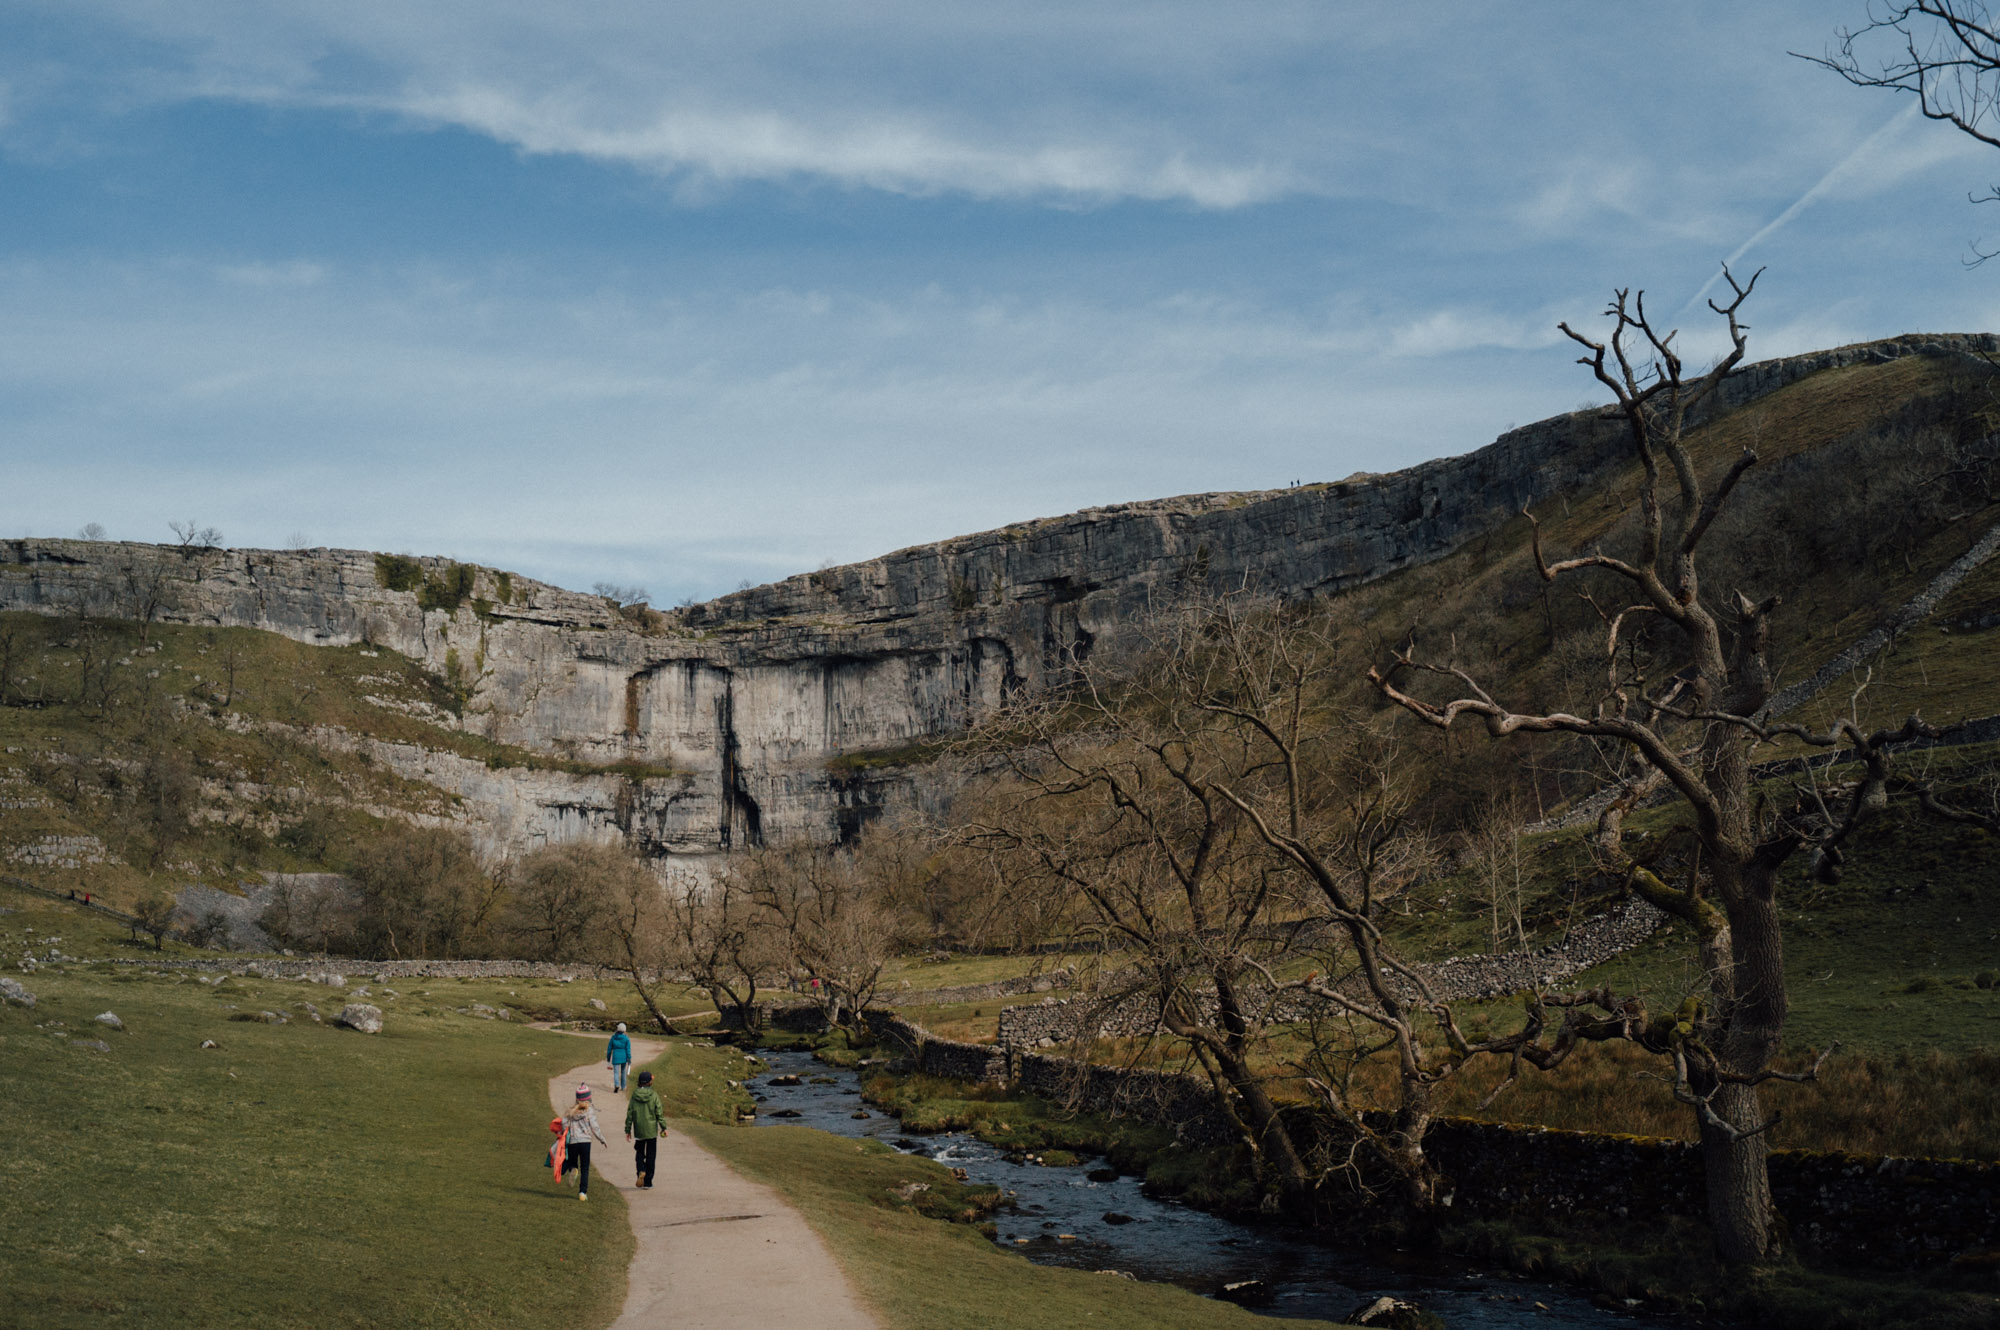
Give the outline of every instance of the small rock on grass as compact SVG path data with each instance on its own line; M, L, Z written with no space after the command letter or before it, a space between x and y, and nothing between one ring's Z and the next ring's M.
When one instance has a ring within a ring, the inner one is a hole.
M589 1006L598 1011L606 1011L607 1007L604 1001L598 998L591 998L588 1003Z
M379 1033L383 1027L382 1011L375 1006L363 1003L348 1003L336 1020L337 1024L368 1034Z
M109 1045L101 1040L88 1040L74 1039L70 1041L72 1047L87 1049L99 1052L107 1053L111 1051Z
M17 981L7 977L0 977L0 998L31 1008L37 1004L36 995L27 989Z
M96 1022L116 1031L121 1031L125 1028L121 1019L114 1013L109 1010L95 1017Z

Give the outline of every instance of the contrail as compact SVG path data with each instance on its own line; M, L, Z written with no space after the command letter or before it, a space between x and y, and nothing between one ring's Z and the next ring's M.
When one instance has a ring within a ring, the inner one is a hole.
M1724 262L1723 267L1732 267L1751 249L1794 219L1844 176L1855 163L1862 158L1879 142L1889 136L1913 118L1920 109L1919 103L1912 101L1872 133L1788 207L1739 246ZM1682 308L1678 317L1683 316L1703 301L1721 278L1722 274L1718 269Z

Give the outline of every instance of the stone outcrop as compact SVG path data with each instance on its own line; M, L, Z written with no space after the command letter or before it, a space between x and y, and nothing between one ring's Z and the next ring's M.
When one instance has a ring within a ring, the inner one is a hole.
M113 614L165 622L253 627L320 645L372 644L415 658L465 692L462 715L429 710L426 718L581 764L626 764L626 774L488 766L428 751L388 756L462 798L489 845L512 849L547 840L624 839L655 855L702 857L760 841L844 839L911 788L901 768L912 746L955 732L1016 688L1031 688L1159 601L1189 587L1290 597L1336 591L1441 557L1553 493L1581 487L1625 459L1618 422L1586 410L1510 431L1482 450L1396 472L1275 491L1196 495L1100 508L898 551L666 613L622 613L607 600L440 558L391 558L350 550L226 550L42 539L0 541L0 610ZM2000 338L1983 335L1899 338L1751 365L1730 377L1710 409L1727 410L1824 369L1914 355L1954 357L2000 350Z

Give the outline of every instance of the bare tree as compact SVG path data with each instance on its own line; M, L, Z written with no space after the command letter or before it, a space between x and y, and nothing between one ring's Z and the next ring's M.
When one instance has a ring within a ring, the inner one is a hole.
M365 953L392 957L452 957L476 953L489 943L488 926L501 900L504 884L486 872L468 835L454 828L409 827L389 830L359 853L351 871L362 900L358 938Z
M964 800L957 839L990 852L1017 894L1066 898L1078 937L1119 948L1123 986L1110 996L1144 1000L1161 1027L1186 1044L1253 1157L1270 1200L1303 1203L1334 1168L1372 1188L1383 1181L1393 1202L1421 1216L1440 1204L1440 1176L1424 1150L1436 1088L1474 1057L1500 1053L1551 1067L1575 1045L1576 1033L1548 1030L1546 1004L1533 1004L1520 1030L1473 1043L1418 970L1399 959L1382 930L1384 910L1415 881L1430 857L1430 839L1410 824L1407 766L1382 733L1333 701L1337 627L1323 611L1225 604L1190 607L1153 625L1150 647L1133 660L1077 663L1072 686L1016 701L975 737L1005 768L994 788ZM1301 1142L1280 1104L1279 1087L1307 1098L1338 1153ZM1273 1053L1272 1030L1306 1034L1304 1054ZM1392 1069L1385 1106L1368 1071L1386 1061Z
M77 539L89 542L103 542L107 537L106 529L102 524L94 521L84 524L77 533Z
M1484 889L1488 909L1490 950L1496 953L1527 945L1524 923L1524 867L1522 847L1522 815L1513 802L1494 796L1479 814L1466 840L1475 861L1476 875Z
M184 559L191 559L197 554L219 547L222 542L222 534L216 527L200 524L192 519L184 521L170 521L168 525L176 537L178 549Z
M1725 607L1712 604L1701 581L1702 540L1757 456L1748 450L1717 476L1704 478L1683 436L1689 411L1708 399L1742 358L1747 341L1738 313L1754 285L1728 276L1733 298L1712 308L1726 320L1731 348L1707 373L1688 378L1669 334L1656 332L1639 297L1620 290L1607 311L1614 328L1607 344L1560 326L1586 353L1581 360L1613 394L1641 470L1637 551L1622 556L1596 550L1550 563L1535 527L1534 556L1544 581L1596 574L1622 593L1600 603L1603 684L1586 713L1518 713L1497 701L1470 672L1452 663L1421 659L1414 642L1369 675L1382 694L1419 719L1442 730L1469 716L1497 738L1521 734L1566 735L1609 741L1634 753L1640 764L1602 815L1594 844L1602 860L1651 902L1692 925L1708 990L1682 1011L1654 1021L1637 1001L1605 999L1600 1005L1617 1016L1594 1035L1636 1039L1671 1059L1674 1094L1693 1109L1701 1136L1712 1227L1724 1259L1749 1263L1772 1256L1780 1243L1766 1166L1765 1132L1772 1123L1759 1108L1758 1087L1768 1080L1813 1077L1774 1069L1788 1010L1777 894L1779 869L1803 849L1824 881L1837 876L1844 843L1857 825L1884 805L1890 788L1885 753L1890 743L1928 730L1914 717L1898 731L1865 733L1854 720L1840 720L1821 734L1764 716L1773 685L1765 651L1776 595L1758 601L1738 591ZM1750 750L1783 737L1843 753L1861 764L1859 778L1834 790L1805 789L1789 802L1760 791L1751 774ZM1625 811L1654 787L1669 787L1682 799L1686 816L1644 863L1629 855L1617 830ZM1445 698L1426 698L1424 679L1442 682Z
M34 645L28 631L18 622L0 615L0 707L7 706L15 687L15 678L22 664L27 660Z
M593 947L611 900L614 878L624 872L631 856L615 848L582 844L545 846L513 866L505 920L506 930L523 943L531 956L552 961L576 960Z
M663 881L630 856L621 856L622 863L606 877L602 930L596 954L597 963L625 975L660 1030L671 1035L682 1033L661 1009L660 998L677 971L683 968L677 929L670 927L670 919L677 923L668 902L694 887L693 880L684 874Z
M297 949L321 954L350 952L356 949L363 904L361 895L348 880L329 874L285 875L276 882L258 923L272 936Z
M759 1020L756 999L761 987L782 968L768 925L741 873L727 864L704 883L688 882L683 891L667 893L664 898L664 956L686 972L693 986L707 994L719 1012L734 1011L746 1030L754 1030Z
M782 849L767 847L747 853L736 868L757 909L763 913L770 940L786 970L807 983L809 993L831 1024L851 1029L876 996L894 942L893 923L878 882L850 850L804 845Z
M160 614L172 606L173 592L166 565L156 559L136 559L120 568L120 578L125 615L141 624L141 644L150 641L150 629Z
M1913 93L1924 117L1948 123L1981 143L2000 148L2000 28L1984 0L1869 0L1865 24L1836 30L1835 44L1820 56L1793 54L1835 72L1856 86ZM2000 185L1973 199L1974 203L2000 201ZM1972 264L1983 262L2000 252L1975 248Z
M651 603L651 593L643 586L618 584L604 581L593 583L593 593L613 603L617 607L636 605L643 606Z

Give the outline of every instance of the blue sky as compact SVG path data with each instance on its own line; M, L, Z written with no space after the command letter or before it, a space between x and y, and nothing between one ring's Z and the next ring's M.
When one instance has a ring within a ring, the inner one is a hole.
M176 517L219 526L232 545L309 543L456 555L572 585L640 583L663 603L1084 505L1386 470L1480 446L1502 430L1597 397L1553 325L1592 318L1616 284L1647 288L1655 311L1681 311L1727 256L1769 268L1749 315L1758 358L1902 332L2000 328L2000 265L1967 270L1971 243L2000 235L2000 209L1966 202L2000 177L2000 156L1785 54L1820 50L1858 3L1466 4L1444 8L1341 4L681 4L262 0L0 1L0 534L69 534L94 521L119 538L163 540ZM1716 344L1695 306L1679 316L1696 354Z

